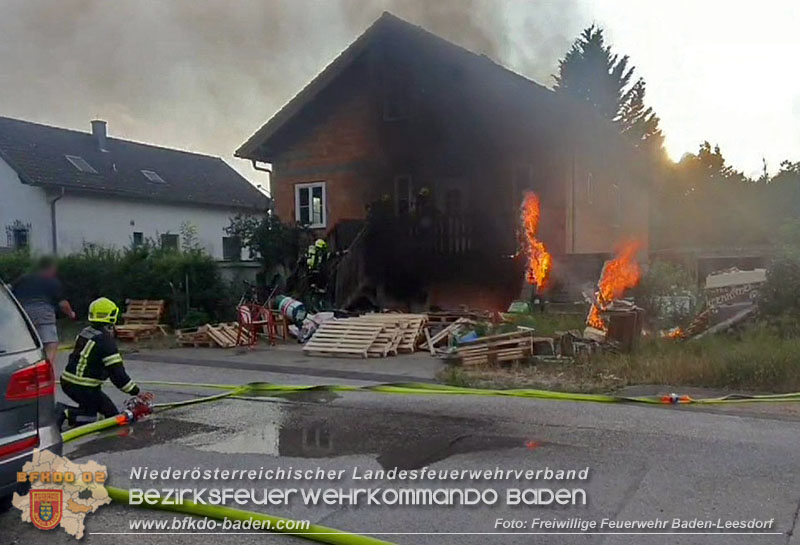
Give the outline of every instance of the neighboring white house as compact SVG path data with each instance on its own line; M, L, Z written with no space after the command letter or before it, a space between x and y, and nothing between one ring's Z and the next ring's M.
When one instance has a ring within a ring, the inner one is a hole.
M182 226L193 226L197 242L216 258L232 260L242 256L240 245L224 231L233 216L240 214L262 214L268 205L268 198L220 158L107 137L105 121L92 120L92 133L86 133L0 117L0 249L29 247L35 253L67 254L79 251L88 243L121 248L153 240L164 246L175 247L181 244Z

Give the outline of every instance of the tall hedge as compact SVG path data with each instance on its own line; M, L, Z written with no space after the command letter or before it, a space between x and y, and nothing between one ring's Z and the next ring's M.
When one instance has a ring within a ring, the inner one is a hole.
M92 246L88 246L80 253L59 258L60 276L66 296L80 317L85 317L91 300L101 296L109 297L122 307L126 299L163 299L167 302L168 310L165 320L173 325L179 325L187 314L187 309L194 309L194 316L199 311L214 320L226 320L232 318L233 304L230 287L222 280L217 264L212 257L199 250L192 250L183 252L162 250L149 245L121 250ZM22 274L35 268L35 258L24 252L0 253L0 277L10 284Z

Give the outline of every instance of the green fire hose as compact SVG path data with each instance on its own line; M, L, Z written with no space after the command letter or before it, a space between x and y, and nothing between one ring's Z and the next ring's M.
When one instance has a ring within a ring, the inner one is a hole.
M434 384L411 383L382 384L366 386L326 385L284 385L261 382L236 385L159 381L141 381L140 384L214 389L226 391L221 393L182 401L154 405L154 412L161 412L176 408L228 398L240 398L249 394L271 394L276 396L302 392L324 391L331 392L372 392L411 395L460 395L512 397L566 401L606 403L685 404L711 404L777 402L800 402L800 393L761 395L731 395L713 398L695 399L685 395L647 396L619 396L600 394L567 393L533 389L511 389L507 390L468 388ZM220 506L204 505L188 502L177 505L165 505L161 503L143 507L217 519L252 520L270 524L270 532L277 532L332 545L391 545L393 544L373 538L315 525L301 531L277 529L290 520L281 517ZM125 417L119 415L72 429L62 434L64 443L113 427L129 424ZM113 501L129 505L129 491L120 488L105 487Z
M534 389L482 389L422 383L395 383L364 386L332 385L285 385L262 382L255 382L242 385L178 382L172 381L140 381L140 384L163 386L177 386L225 390L223 393L176 402L160 404L156 404L154 408L157 412L195 404L208 402L231 397L235 398L255 393L268 393L276 396L304 392L322 391L331 392L369 392L414 395L462 395L511 397L565 401L605 403L682 404L721 404L744 403L785 402L800 402L800 393L760 395L744 395L736 394L719 397L696 399L689 396L671 394L663 396L621 396L602 394L569 393ZM70 430L61 435L65 443L83 436L121 425L127 425L127 421L116 416Z

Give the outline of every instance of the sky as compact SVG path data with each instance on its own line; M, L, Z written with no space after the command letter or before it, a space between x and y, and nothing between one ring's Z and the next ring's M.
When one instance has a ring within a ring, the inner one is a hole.
M254 171L247 162L233 158L233 152L386 9L395 14L493 59L549 87L558 61L581 30L594 22L602 26L615 51L629 55L638 75L647 80L647 101L660 116L669 155L676 160L706 140L719 145L731 165L751 176L760 173L763 158L773 173L783 159L800 160L800 80L796 67L800 52L800 2L793 0L729 1L636 0L207 0L0 0L0 115L88 131L91 118L107 119L112 136L221 156L256 184L266 183L265 175Z
M628 54L647 83L648 102L659 114L666 137L665 144L670 157L677 161L685 151L695 151L702 140L719 143L724 155L733 166L749 175L760 173L764 158L770 171L775 171L782 160L800 161L800 73L797 68L800 57L800 2L795 0L727 1L699 1L673 0L658 3L649 1L612 0L582 2L581 8L587 17L607 28L608 38L617 50Z

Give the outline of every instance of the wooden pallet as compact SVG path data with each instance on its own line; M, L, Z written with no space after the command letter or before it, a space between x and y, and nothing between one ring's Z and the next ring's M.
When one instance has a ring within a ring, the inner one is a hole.
M115 335L119 340L131 342L137 342L144 339L152 337L158 333L163 331L158 325L152 324L125 324L123 325L115 326Z
M415 351L422 337L422 329L427 320L426 315L422 314L396 313L373 313L364 315L351 319L369 322L375 322L389 325L393 325L402 331L402 337L397 345L395 354L398 352L410 353Z
M356 319L335 319L327 321L320 325L310 340L306 342L303 350L307 355L330 356L352 356L365 358L369 357L369 350L378 339L386 327L383 323Z
M394 356L398 354L398 348L403 338L403 329L392 326L385 326L368 350L368 357L381 357Z
M534 341L533 330L522 330L513 332L484 337L463 343L456 349L455 354L462 365L477 365L521 360L532 356Z
M165 305L164 300L128 300L126 306L126 310L122 315L126 325L137 324L158 324L163 316L165 309Z

